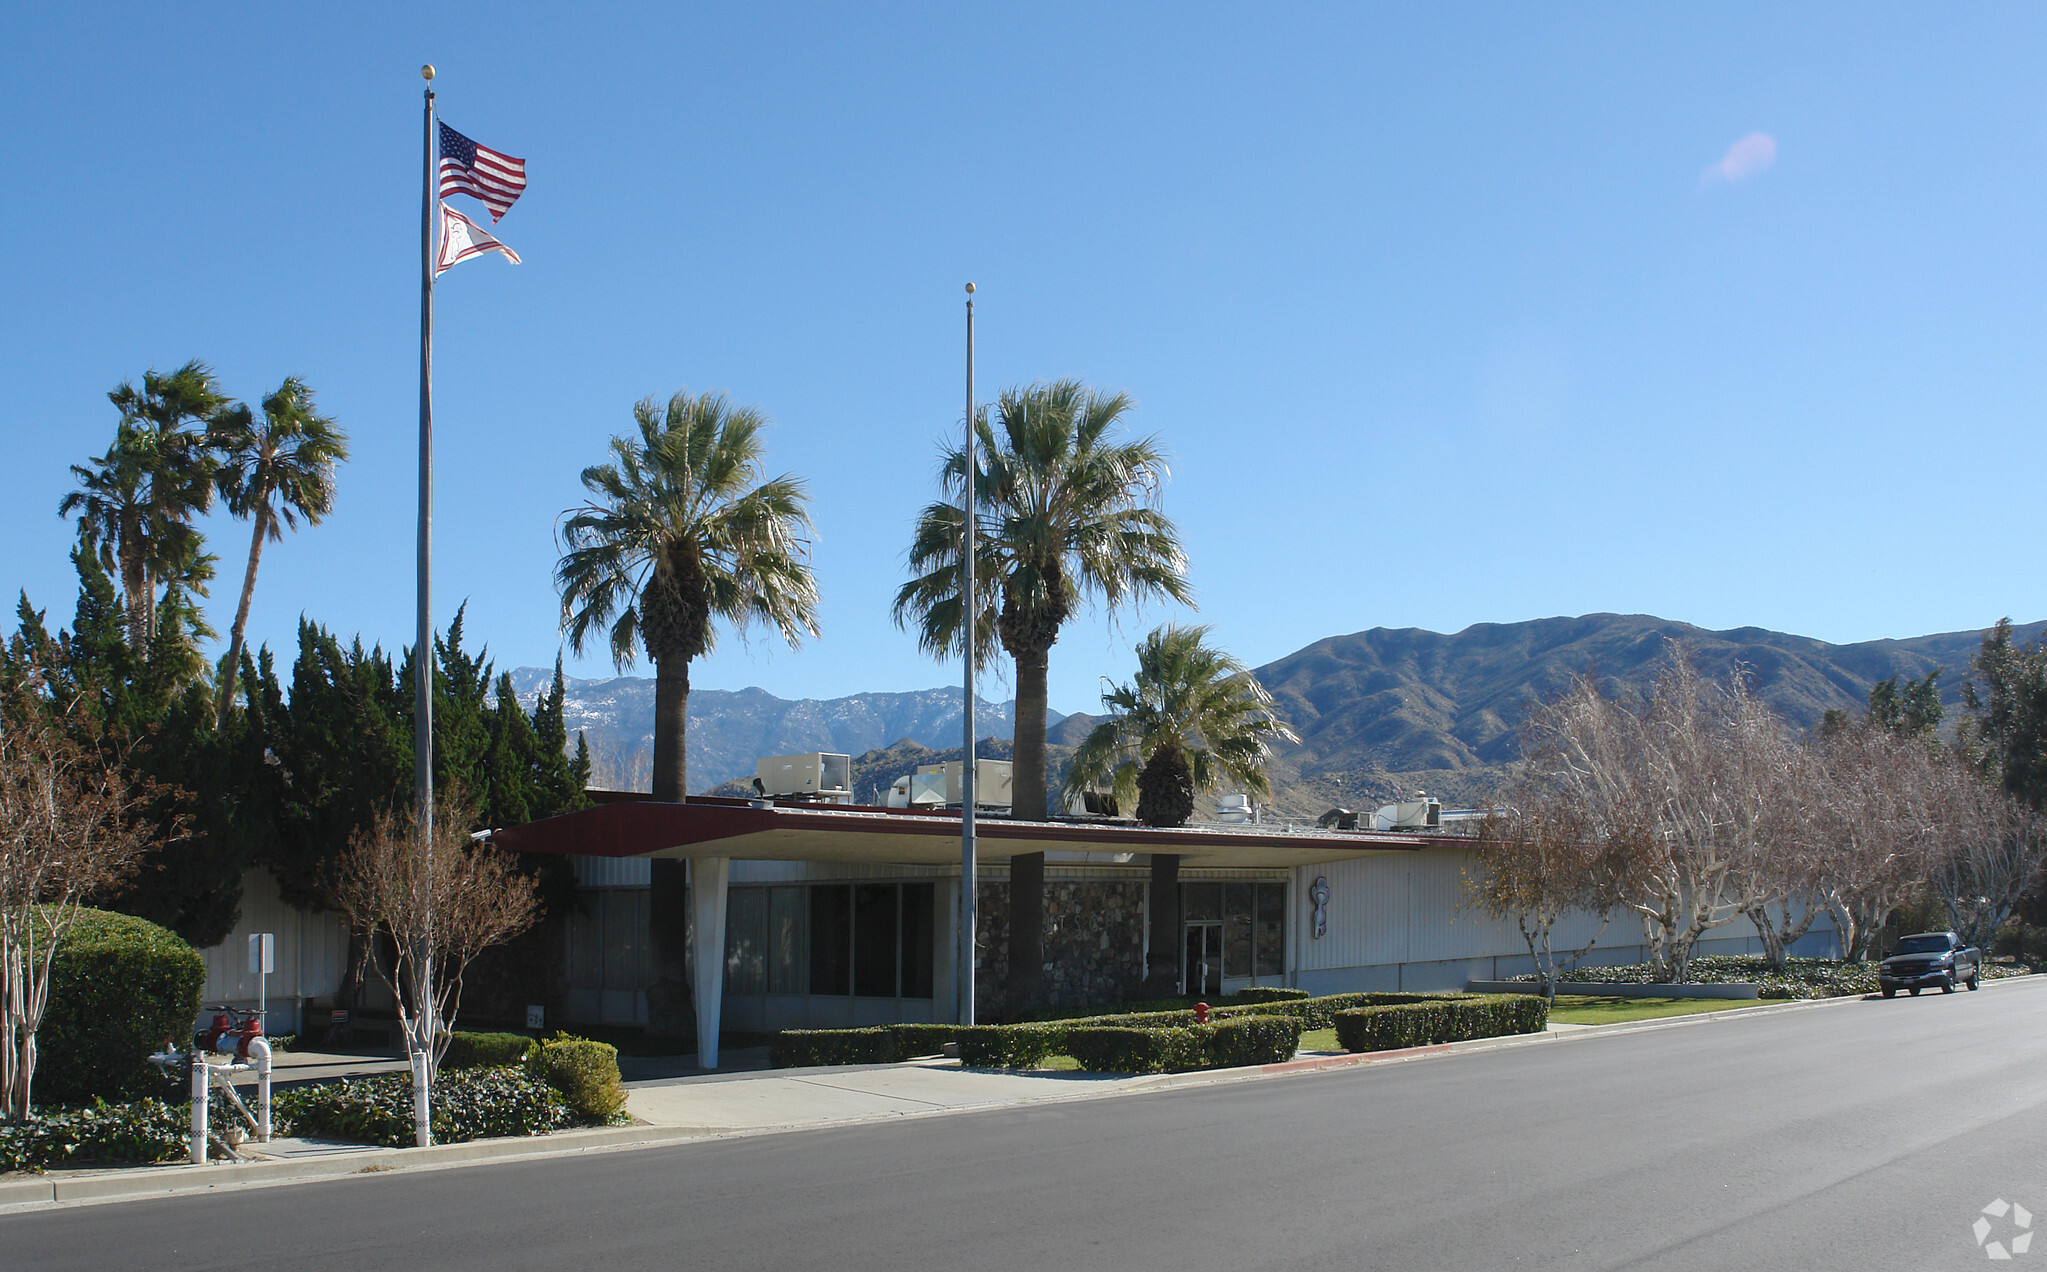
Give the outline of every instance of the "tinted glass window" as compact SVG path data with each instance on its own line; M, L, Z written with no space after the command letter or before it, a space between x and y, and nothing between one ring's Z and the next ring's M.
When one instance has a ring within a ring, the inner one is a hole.
M811 994L842 995L850 992L850 943L852 927L852 887L843 885L810 888L809 957L809 989Z
M1222 885L1218 883L1190 883L1182 885L1183 909L1183 921L1218 919L1222 917Z
M1253 971L1253 948L1252 915L1254 892L1254 884L1233 882L1223 885L1223 974L1228 977L1249 977Z
M902 886L902 976L901 996L909 998L930 998L933 992L934 922L935 891L932 883L915 883Z
M806 948L807 922L806 887L777 887L770 890L769 917L769 977L768 992L779 994L799 994L807 992L807 957Z
M761 888L735 888L728 891L728 910L726 926L726 971L725 992L733 994L758 994L766 992L767 974L767 927L768 891Z
M857 996L894 997L897 992L897 960L899 933L898 887L895 883L854 887L854 992Z
M1258 883L1255 914L1257 975L1261 977L1284 975L1286 883Z

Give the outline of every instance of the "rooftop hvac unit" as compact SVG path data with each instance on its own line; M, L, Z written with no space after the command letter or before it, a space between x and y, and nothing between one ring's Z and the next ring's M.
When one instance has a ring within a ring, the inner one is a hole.
M1226 823L1241 823L1250 821L1252 816L1252 807L1250 797L1244 794L1226 794L1218 797L1216 815L1218 821Z
M1380 807L1374 816L1372 829L1382 831L1416 831L1440 828L1441 822L1441 806L1439 801L1417 792L1416 799Z
M757 777L762 795L771 798L791 798L823 802L850 803L852 798L851 781L851 758L846 754L804 753L795 755L762 758L757 764Z
M975 802L977 807L1008 808L1012 803L1012 762L978 758L975 762ZM936 790L941 782L944 795L943 804L956 805L962 802L963 761L947 761L941 764L920 765L911 778L911 806L921 806L918 798L920 781L929 779L933 784L928 789Z

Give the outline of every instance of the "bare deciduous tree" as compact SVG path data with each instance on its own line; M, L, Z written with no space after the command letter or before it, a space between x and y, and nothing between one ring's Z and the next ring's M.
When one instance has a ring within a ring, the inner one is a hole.
M1514 788L1511 807L1492 810L1480 824L1474 867L1462 880L1467 903L1496 920L1513 919L1526 944L1545 996L1554 998L1560 974L1574 967L1596 946L1607 925L1618 891L1616 878L1637 857L1624 837L1597 835L1584 811L1557 792L1524 780ZM1558 927L1584 915L1594 922L1584 942L1558 948Z
M1927 882L1948 911L1950 926L1970 944L1986 947L2047 863L2047 819L1953 757L1936 764L1931 789L1942 847L1934 855Z
M1603 844L1632 854L1627 867L1611 874L1609 903L1639 916L1656 978L1680 982L1686 978L1692 950L1703 934L1766 904L1784 888L1770 867L1775 799L1782 797L1793 753L1781 724L1737 670L1723 686L1706 681L1680 645L1672 641L1653 692L1646 700L1610 698L1589 678L1580 678L1567 693L1532 716L1527 745L1530 772L1578 809L1587 831Z
M515 869L510 853L472 843L465 829L469 815L460 790L445 790L438 796L431 837L423 842L409 813L385 813L352 839L339 861L333 890L336 905L362 937L363 958L392 991L410 1054L426 1056L429 1074L437 1073L458 1009L464 971L477 954L524 931L541 916L535 882ZM373 956L379 933L389 937L393 954L388 963Z
M54 954L88 896L126 879L150 845L147 826L136 817L148 794L130 783L119 764L99 745L85 705L77 695L53 699L48 668L18 645L10 653L4 692L0 692L0 1103L0 1117L15 1123L31 1116L31 1091L36 1061L35 1036L47 1005Z
M1809 872L1816 900L1833 918L1844 962L1862 962L1873 952L1886 918L1923 885L1943 838L1936 819L1935 777L1941 762L1938 753L1924 741L1865 724L1843 729L1809 743L1802 809L1810 842Z

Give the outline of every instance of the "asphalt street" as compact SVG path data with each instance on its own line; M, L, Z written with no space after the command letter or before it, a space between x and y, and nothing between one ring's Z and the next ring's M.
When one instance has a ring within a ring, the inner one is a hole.
M1094 1269L1384 1268L1933 1269L1985 1266L1987 1245L2023 1235L2011 1209L1971 1230L1982 1208L2001 1198L2047 1220L2047 979L1966 993L1851 1002L1392 1064L1060 1105L736 1139L569 1159L354 1177L323 1183L16 1214L0 1220L0 1266L9 1269L606 1269ZM2047 1261L2047 1236L2012 1262Z

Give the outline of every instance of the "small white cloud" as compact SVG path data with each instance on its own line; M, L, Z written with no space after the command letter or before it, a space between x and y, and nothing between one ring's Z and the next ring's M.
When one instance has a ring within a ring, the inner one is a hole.
M1701 174L1701 185L1741 182L1758 175L1772 167L1776 159L1777 143L1774 137L1764 132L1752 132L1733 143L1719 160Z

